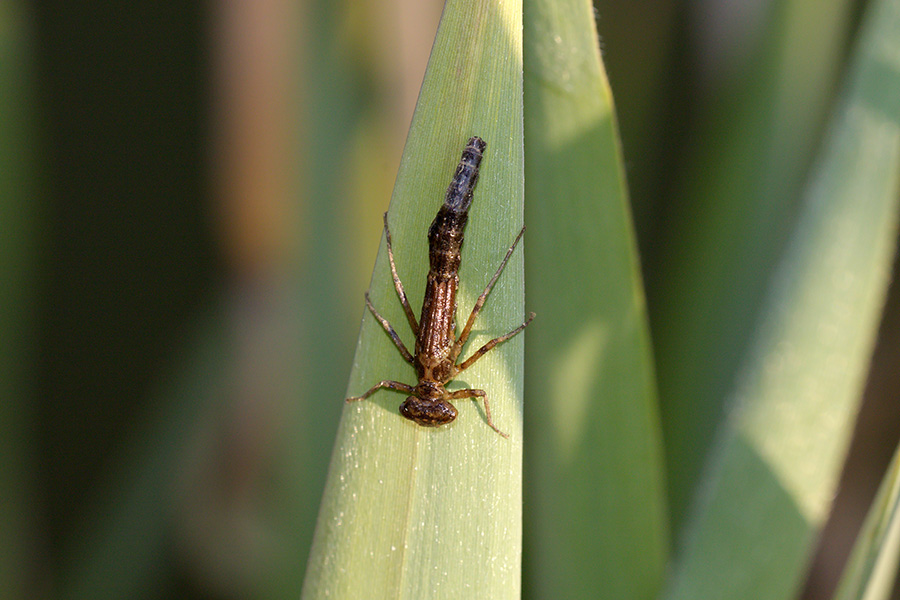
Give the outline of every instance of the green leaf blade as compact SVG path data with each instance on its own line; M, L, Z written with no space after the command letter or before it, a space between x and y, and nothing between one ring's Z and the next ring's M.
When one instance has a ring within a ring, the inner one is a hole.
M717 441L702 496L688 528L683 553L674 572L668 599L790 599L803 579L813 540L825 521L851 435L877 329L895 248L900 192L900 98L873 96L866 74L872 70L872 62L900 65L900 49L894 33L900 25L900 4L894 1L874 6L847 89L807 192L799 223L770 290L756 335L733 398L731 419ZM900 78L900 69L894 67L890 77Z
M529 594L537 598L654 598L658 590L669 550L661 435L647 319L610 90L600 56L590 2L535 0L526 5L525 37L526 163L528 242L528 307L539 315L529 336L526 374L528 457L526 580Z
M851 19L852 2L845 0L825 3L802 0L785 0L756 5L758 26L747 25L745 42L709 59L721 69L719 88L695 109L699 122L693 144L673 151L686 157L684 169L673 184L675 194L666 207L672 216L658 244L660 265L648 269L651 313L658 364L673 524L677 540L712 442L726 409L722 404L732 388L754 330L768 282L785 247L799 209L797 204L839 81Z
M486 425L482 405L465 399L456 403L460 415L451 425L427 430L401 417L396 410L405 396L386 390L344 408L303 589L303 597L420 597L518 598L521 585L521 410L523 334L491 350L449 388L482 387L489 394L494 422L512 437L504 439ZM523 174L521 79L521 4L451 1L446 4L402 160L388 214L398 271L415 311L419 310L427 268L426 231L440 204L466 140L476 134L488 142L463 247L457 322L465 318L522 226ZM384 378L415 384L414 373L371 315L365 314L347 394L359 394ZM517 249L489 298L462 355L521 324L524 314L522 251ZM394 291L383 241L369 292L373 303L397 330L409 349L414 344Z

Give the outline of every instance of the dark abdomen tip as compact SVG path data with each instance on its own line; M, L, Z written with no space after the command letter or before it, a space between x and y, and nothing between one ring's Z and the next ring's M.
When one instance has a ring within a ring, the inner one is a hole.
M473 191L478 179L479 169L486 143L478 136L471 137L463 151L455 173L446 193L444 206L455 213L463 213L467 212L471 203Z

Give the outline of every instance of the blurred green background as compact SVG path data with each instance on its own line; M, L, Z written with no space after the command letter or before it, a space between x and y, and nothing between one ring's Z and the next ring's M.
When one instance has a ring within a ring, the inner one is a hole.
M2 598L298 598L317 509L385 211L441 8L437 0L162 2L7 2L0 5L0 338L2 537ZM764 283L784 243L800 190L866 2L835 3L829 48L814 53L823 26L813 23L793 45L814 52L798 71L813 73L812 103L801 115L791 165L768 172L766 182L747 174L746 190L773 203L746 217L760 226L743 251L762 254L757 271L733 283L728 335L734 350L704 364L716 377L677 370L673 359L684 345L701 352L705 338L686 339L671 314L693 301L677 282L690 279L696 214L708 208L693 202L692 187L708 184L716 161L743 160L716 145L719 127L750 102L740 84L765 74L769 12L752 2L650 0L596 3L603 54L617 107L656 350L666 439L676 456L703 456L714 424L687 424L667 410L667 394L687 394L714 405L731 384ZM803 596L827 599L900 434L900 290L892 286L850 458ZM676 539L690 491L673 488L670 494ZM751 142L740 152L764 152L769 138Z

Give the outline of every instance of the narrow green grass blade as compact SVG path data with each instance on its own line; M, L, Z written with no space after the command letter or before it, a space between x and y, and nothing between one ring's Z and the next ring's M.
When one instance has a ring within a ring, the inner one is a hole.
M719 92L697 108L699 124L695 147L674 149L687 157L683 175L674 185L676 199L669 206L674 217L659 245L659 266L647 270L651 279L659 273L659 280L648 282L654 338L657 356L674 530L678 534L723 410L722 402L732 388L753 329L769 278L795 221L799 197L831 103L844 54L852 6L851 1L781 0L753 5L761 14L759 28L750 31L745 43L731 49L725 68L728 75Z
M717 441L700 502L689 526L668 599L787 599L795 593L804 576L812 542L826 518L852 430L880 316L895 247L900 193L900 39L900 1L890 0L874 4L866 22L853 69L807 193L799 224L765 303L760 324L733 401L730 423Z
M900 562L900 446L898 446L865 522L862 528L833 600L887 600L890 596Z
M32 543L34 515L30 508L34 505L29 496L32 486L29 462L33 440L28 434L32 429L29 398L32 392L29 373L34 347L34 277L36 237L35 214L38 204L35 197L35 131L32 115L32 66L29 24L22 2L11 1L0 4L0 97L0 487L3 491L0 508L0 597L14 599L28 597Z
M365 401L346 406L338 432L303 589L303 598L517 598L520 594L521 532L521 406L523 339L520 335L485 355L456 384L486 389L496 424L512 436L504 440L486 425L482 405L460 400L458 420L439 429L426 429L402 418L396 411L404 396L384 390ZM521 47L521 4L450 0L446 4L396 182L389 215L398 271L414 306L421 302L427 265L426 231L440 204L466 140L479 134L488 144L466 234L461 272L460 315L467 315L522 225L523 177ZM414 383L414 373L370 314L365 314L347 393L357 395L384 378ZM513 256L478 319L466 356L481 344L523 322L522 250ZM393 289L385 248L382 242L370 289L372 302L397 329L409 348L413 343ZM323 398L322 402L340 402L341 398Z
M529 0L525 8L526 175L528 207L528 307L539 315L529 335L527 381L528 462L526 580L528 595L537 598L655 598L668 554L668 532L660 429L648 326L611 94L600 57L591 3L585 0Z

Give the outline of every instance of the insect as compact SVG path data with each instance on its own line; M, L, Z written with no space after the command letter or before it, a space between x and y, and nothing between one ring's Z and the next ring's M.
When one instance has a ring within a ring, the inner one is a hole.
M445 385L494 347L521 332L535 316L532 312L525 322L505 335L492 339L461 363L456 362L471 332L475 319L525 231L524 226L508 250L505 257L477 301L459 337L455 338L455 317L463 235L486 144L480 137L472 137L467 143L442 205L428 231L430 269L428 273L421 315L418 323L411 308L395 265L387 212L384 216L384 228L389 261L395 289L415 338L415 354L409 352L389 322L377 312L366 292L365 298L367 307L389 336L405 360L414 367L419 382L414 386L385 379L360 396L346 398L347 402L363 400L382 388L410 394L400 407L400 414L422 426L436 427L452 422L458 416L451 400L483 398L487 424L504 438L509 436L494 425L486 392L480 389L446 390Z

